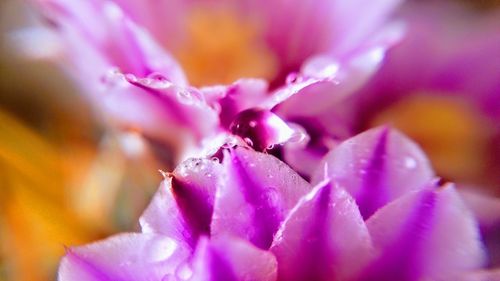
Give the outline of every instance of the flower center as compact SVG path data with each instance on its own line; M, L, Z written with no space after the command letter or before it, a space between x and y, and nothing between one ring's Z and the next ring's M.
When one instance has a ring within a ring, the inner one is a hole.
M477 180L481 176L487 156L488 136L487 122L475 109L465 102L454 97L442 97L418 94L403 100L379 114L372 121L372 125L390 123L408 135L419 143L429 156L433 164L440 175L456 180Z
M187 20L186 31L184 41L175 54L185 71L191 84L197 86L219 84L228 84L239 78L246 77L264 78L270 80L277 74L277 61L274 55L263 40L262 33L257 24L230 10L210 8L202 9L193 9Z

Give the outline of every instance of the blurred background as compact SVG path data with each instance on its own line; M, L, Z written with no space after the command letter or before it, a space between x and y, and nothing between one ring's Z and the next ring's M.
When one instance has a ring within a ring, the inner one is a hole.
M64 245L73 245L95 240L116 232L136 229L137 219L162 178L158 170L161 165L155 161L140 139L133 134L125 135L103 127L96 119L96 115L78 92L71 79L56 66L44 57L52 52L50 44L28 46L36 49L41 57L37 59L24 57L16 48L16 34L24 28L39 25L37 18L22 0L0 0L0 246L0 280L55 280L58 260L64 254ZM494 158L500 154L499 119L489 119L469 108L467 101L428 93L408 99L387 103L375 110L367 106L359 125L361 129L383 123L392 123L420 142L431 158L439 174L475 186L485 186L489 193L499 195L500 159ZM479 17L500 5L499 0L455 0ZM132 147L141 153L125 153L123 147ZM428 116L420 122L415 122L415 116Z

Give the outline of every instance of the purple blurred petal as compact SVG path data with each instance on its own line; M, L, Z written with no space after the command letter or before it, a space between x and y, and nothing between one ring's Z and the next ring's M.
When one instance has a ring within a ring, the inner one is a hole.
M325 167L327 176L340 186L346 189L356 200L362 214L365 219L369 217L379 208L391 201L409 192L425 188L427 183L435 176L425 155L415 143L396 130L384 126L367 131L347 140L332 150L324 159L321 167ZM313 182L320 182L325 176L325 170L320 168L313 177Z
M346 280L361 269L373 254L370 237L356 204L351 196L343 190L335 187L330 183L321 183L302 199L291 212L276 235L271 250L276 256L279 264L278 270L279 280Z
M460 194L465 203L471 210L478 221L484 243L489 255L489 267L496 267L500 266L500 199L492 196L485 195L471 189L466 189L462 187Z
M479 270L466 273L465 274L463 273L457 276L453 276L453 280L460 281L495 281L500 280L500 269L496 269L492 270Z
M225 184L220 187L217 194L212 225L212 234L216 236L224 233L230 233L246 239L262 249L267 249L271 244L273 237L279 226L290 210L305 193L310 189L310 185L288 166L273 156L240 147L231 150L225 154L223 164L227 172Z
M201 239L193 258L193 275L191 281L219 280L230 281L272 281L276 280L277 264L275 257L270 253L257 248L246 241L231 237L220 237L217 239Z
M87 46L95 50L95 54L107 62L109 68L118 67L121 71L144 77L154 72L159 72L178 85L186 85L186 80L182 71L177 63L144 31L131 22L119 7L111 1L105 1L93 0L76 2L67 0L34 0L52 21L57 24L57 29L68 42L68 58L76 64L89 64L85 57L81 57L79 53L74 54L74 49L79 51L78 41L85 41ZM109 69L95 69L101 76ZM98 81L91 81L91 83L98 83Z
M375 213L367 222L367 226L372 237L373 243L379 254L371 263L364 272L360 280L416 280L429 279L446 280L451 275L481 268L485 262L485 254L483 250L477 225L473 216L461 201L455 189L451 184L435 190L426 190L410 193L388 204Z
M169 178L165 179L148 207L145 211L140 220L142 231L146 233L158 233L172 237L179 241L183 241L194 248L200 235L210 235L210 226L213 210L215 193L220 183L222 172L222 165L214 161L206 159L189 159L182 163Z
M482 13L474 13L450 2L439 2L411 1L402 10L400 15L408 24L408 32L404 40L387 54L387 59L372 81L364 88L359 96L362 100L362 111L371 111L374 105L379 106L390 103L411 93L424 91L439 95L464 98L493 116L500 117L500 102L498 98L500 74L500 59L497 52L500 47L500 35L498 28L500 21L500 13L498 9Z
M266 30L268 43L275 51L288 69L297 67L310 56L320 53L326 53L337 58L343 57L357 48L380 28L394 8L402 1L398 0L388 0L372 1L360 0L347 2L323 0L306 0L299 3L287 1L259 1L268 15Z
M189 256L189 250L176 243L176 241L170 238L162 236L150 234L130 234L117 235L102 241L78 247L68 249L66 255L61 262L58 275L58 280L63 281L104 281L135 280L140 281L161 280L165 275L173 273L179 264L186 262Z

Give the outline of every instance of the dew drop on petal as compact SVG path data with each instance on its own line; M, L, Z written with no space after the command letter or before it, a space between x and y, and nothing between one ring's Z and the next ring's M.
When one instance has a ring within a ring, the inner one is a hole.
M416 168L417 164L416 160L414 158L410 157L406 157L404 161L404 164L407 169L412 169Z
M177 95L178 101L184 104L189 105L193 103L193 98L191 94L188 90L184 89L180 89L182 90L177 91Z

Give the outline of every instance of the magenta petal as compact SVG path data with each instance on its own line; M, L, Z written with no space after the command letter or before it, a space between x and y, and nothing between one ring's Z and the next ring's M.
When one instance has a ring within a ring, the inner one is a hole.
M436 190L427 190L411 193L392 202L375 213L367 222L367 226L372 237L373 243L379 254L367 268L360 280L451 280L445 277L471 270L479 269L485 264L485 256L480 239L477 223L470 212L462 202L454 187L450 184Z
M230 233L250 241L255 245L266 250L270 246L274 235L283 219L285 218L289 211L310 188L310 185L288 166L273 156L240 147L225 152L223 164L227 172L227 177L224 184L219 189L216 197L212 228L212 234L216 236L224 233Z
M321 183L312 191L303 198L291 212L276 235L270 251L275 254L279 264L278 271L279 280L291 281L296 280L345 280L360 270L373 254L370 236L354 200L347 192L328 183Z
M267 98L268 92L268 84L265 80L257 79L241 79L228 86L216 86L201 88L201 90L206 98L208 104L219 109L220 110L219 115L221 126L227 129L238 113L247 109L257 107Z
M193 264L193 275L190 281L222 280L227 281L272 281L276 280L277 264L275 257L269 252L259 249L245 241L231 237L220 237L216 239L201 238L194 255Z
M200 91L194 88L184 88L171 83L167 78L160 74L153 73L151 76L144 78L138 78L132 75L125 75L125 79L135 87L120 95L114 95L118 99L128 99L124 95L130 92L138 92L135 98L128 98L136 101L137 107L141 107L141 100L150 100L152 104L152 108L161 108L160 113L164 120L157 120L158 122L151 124L141 123L139 128L146 128L152 126L156 126L156 130L152 130L150 133L162 136L167 133L171 136L177 136L177 134L173 134L171 130L187 131L188 134L192 134L198 139L208 135L214 134L218 128L219 120L216 111L209 107ZM144 119L145 112L149 112L148 107L144 107L137 111L137 115L130 117L132 121ZM122 107L114 110L121 112L124 116ZM116 106L116 104L108 104L109 107ZM120 100L115 100L118 105ZM128 117L120 117L125 120ZM107 111L112 111L110 107Z
M471 210L478 221L484 243L487 249L489 258L489 267L496 267L500 266L500 199L495 197L479 193L470 189L460 189L460 194L465 203Z
M318 182L326 176L347 190L356 200L362 214L365 219L371 215L379 208L391 201L411 191L422 189L433 178L434 174L425 155L417 145L398 131L387 127L380 127L367 131L347 140L335 148L326 155L322 166L326 169L319 169L313 178L313 182Z
M141 76L146 76L154 72L160 72L178 85L186 85L186 80L180 67L173 58L160 47L148 33L137 27L117 5L110 1L91 0L87 1L55 0L35 0L47 17L57 25L56 31L61 32L61 36L69 43L68 50L81 50L78 45L83 41L99 56L108 63L109 67L117 67L125 72ZM87 58L80 54L68 53L67 55L75 64L80 65L84 68L90 68ZM103 75L106 69L93 69ZM99 81L91 81L96 84Z
M141 217L140 222L143 232L148 233L160 233L187 243L194 248L200 235L209 235L215 194L221 175L222 165L209 159L191 159L182 163L174 172L171 176L171 178L165 179L152 201Z
M161 280L166 275L174 273L179 264L186 262L189 256L189 250L176 243L176 241L170 238L162 236L150 234L130 234L117 235L102 241L83 246L68 249L66 255L61 262L58 275L58 280L63 281L104 281L133 280L140 281Z
M495 269L491 270L479 270L461 274L456 276L453 276L453 280L458 281L496 281L500 280L500 269Z

